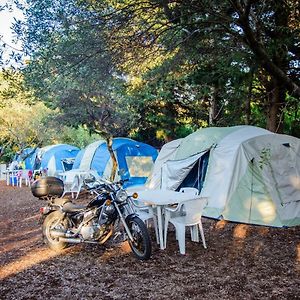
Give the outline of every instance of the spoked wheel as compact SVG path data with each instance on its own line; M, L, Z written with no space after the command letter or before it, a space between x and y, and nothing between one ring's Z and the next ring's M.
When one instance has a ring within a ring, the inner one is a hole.
M68 222L59 211L55 211L55 212L50 213L45 219L42 226L43 232L44 241L51 249L56 250L61 250L67 247L68 243L59 240L59 236L58 238L57 235L54 235L53 231L59 231L63 232L67 230L68 226Z
M136 216L132 217L126 218L126 222L133 237L133 241L132 242L128 236L128 241L132 251L137 258L141 260L147 260L150 258L151 254L151 243L148 231L144 223L141 219Z

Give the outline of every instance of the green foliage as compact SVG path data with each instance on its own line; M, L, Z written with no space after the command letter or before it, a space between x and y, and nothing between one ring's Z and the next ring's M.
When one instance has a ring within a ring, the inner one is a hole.
M296 137L300 138L300 110L299 103L298 99L295 98L290 96L287 96L287 101L286 106L284 110L284 119L285 121L284 126L285 124L284 132L286 132Z
M0 74L0 101L1 105L0 114L0 142L1 152L0 161L9 162L16 152L28 147L38 147L59 143L67 143L76 145L81 148L85 147L90 143L101 137L95 134L91 135L89 130L83 127L73 128L65 126L59 122L61 115L58 110L52 110L46 107L42 102L38 101L32 97L32 93L26 90L23 85L22 76L15 72L7 71L4 73Z
M25 90L22 77L20 73L11 71L2 72L0 79L0 101L1 105L0 116L0 145L9 152L22 149L27 147L36 145L42 143L43 139L47 140L49 134L51 129L46 130L47 126L45 126L46 120L55 112L49 111L41 102L34 103L32 93Z
M14 30L23 41L25 52L30 55L30 62L25 67L23 73L33 101L41 100L55 112L47 121L66 133L63 138L79 145L90 139L76 140L74 131L68 127L77 128L79 137L86 130L99 133L103 137L128 135L147 142L158 145L166 141L183 136L199 127L236 125L244 123L296 135L299 127L299 10L295 1L207 1L189 0L175 1L129 0L123 1L27 0L24 9L26 20L25 24L18 22Z
M179 137L178 134L184 132L183 128L198 128L200 122L199 118L201 107L197 105L197 101L191 99L193 92L181 73L171 71L167 74L160 71L163 66L154 68L151 72L147 73L139 80L133 79L127 82L125 93L128 95L127 102L130 104L131 110L136 112L131 134L135 137L139 139L145 140L157 145L162 142Z
M63 127L60 131L58 135L58 136L60 143L64 143L73 145L78 147L82 149L84 148L91 143L97 140L102 139L100 138L102 137L97 134L90 134L88 130L85 128L81 126L77 128L67 127Z
M278 129L281 131L284 120L282 112L286 101L286 91L299 99L300 93L298 60L299 62L299 28L296 20L299 15L296 2L290 1L226 1L222 3L218 1L182 1L172 2L164 0L160 1L108 1L98 5L96 9L116 35L110 41L114 47L123 49L123 56L130 58L125 66L130 73L130 66L138 73L143 75L147 73L151 75L158 66L163 76L168 77L168 58L177 57L174 63L177 68L188 63L191 67L188 71L190 79L197 87L202 97L214 111L210 112L210 125L240 124L244 119L246 123L255 124L256 116L251 119L251 101L265 107L261 111L266 117L261 116L256 120L267 119L266 126L272 130ZM251 88L253 79L258 79L262 88L260 94L253 95ZM148 63L152 58L153 64ZM149 71L145 71L146 64Z
M118 90L120 85L124 80L115 67L112 58L111 51L105 41L105 33L102 29L101 21L97 20L97 16L90 11L78 6L76 1L58 1L54 3L50 1L29 1L29 6L26 12L28 19L28 36L32 38L27 44L29 50L34 51L32 58L24 73L27 85L34 88L35 95L44 101L52 109L59 108L61 114L59 119L60 123L70 126L76 126L83 125L88 127L91 131L99 133L105 137L127 135L131 123L129 119L131 115Z

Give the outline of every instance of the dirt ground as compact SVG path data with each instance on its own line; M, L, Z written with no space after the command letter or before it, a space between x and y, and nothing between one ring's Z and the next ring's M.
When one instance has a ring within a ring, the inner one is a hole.
M173 299L300 299L300 227L284 229L245 225L207 219L203 219L203 223L208 249L204 249L201 244L193 243L187 234L187 255L183 256L179 254L174 232L169 233L167 250L160 251L154 240L154 234L151 230L153 249L151 260L144 262L139 261L132 256L127 243L99 246L83 244L72 246L59 253L49 250L42 242L41 227L38 223L41 201L31 196L30 190L26 187L21 188L6 186L4 181L0 181L0 299Z

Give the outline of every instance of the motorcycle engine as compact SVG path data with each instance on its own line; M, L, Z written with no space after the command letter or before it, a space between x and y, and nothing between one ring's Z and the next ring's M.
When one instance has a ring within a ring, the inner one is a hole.
M99 226L96 222L92 221L90 221L81 228L80 233L82 236L84 240L97 240L102 234L104 230L101 230L101 226Z
M86 240L90 240L90 241L99 239L105 230L106 229L101 227L103 227L98 224L98 218L97 209L93 209L84 213L83 221L84 225L81 228L80 233L83 239Z

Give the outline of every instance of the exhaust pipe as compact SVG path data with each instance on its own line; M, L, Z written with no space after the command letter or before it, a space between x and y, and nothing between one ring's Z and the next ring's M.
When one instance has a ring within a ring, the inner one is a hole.
M81 239L77 238L73 238L59 237L59 241L70 243L81 243L82 241Z
M51 236L56 237L54 238L59 238L59 241L70 243L81 243L82 241L81 239L77 238L72 238L68 236L68 233L56 230L52 230L51 232Z
M55 238L66 237L66 232L64 232L56 230L51 230L51 233L50 231L51 236Z
M77 234L73 234L66 232L56 230L52 230L51 232L51 236L55 238L71 238L75 236Z

